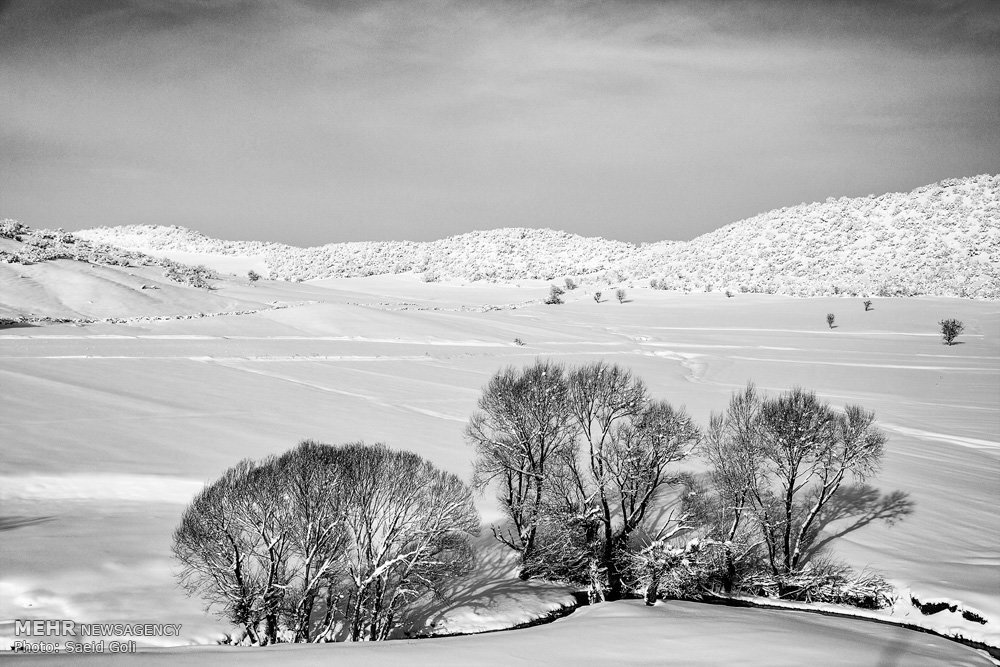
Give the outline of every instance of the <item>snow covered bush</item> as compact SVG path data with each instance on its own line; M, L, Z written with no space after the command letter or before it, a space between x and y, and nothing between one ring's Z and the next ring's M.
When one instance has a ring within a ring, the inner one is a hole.
M828 313L826 316L826 321L828 325L829 328L834 328L835 316L833 313Z
M548 296L543 303L550 305L557 305L563 303L562 296L565 292L564 290L556 285L551 285Z
M576 290L577 286L576 282L570 277L566 277L564 281L565 289L569 291Z
M196 266L191 266L164 259L161 262L164 269L164 277L172 281L198 288L210 289L211 285L208 281L219 277L216 272L202 265Z
M964 324L959 320L952 318L944 319L939 322L941 332L945 344L950 346L954 344L954 339L964 331Z
M261 278L260 274L255 271L251 269L247 274L248 281L252 284L257 282Z
M619 303L624 303L627 295L625 290L622 288L618 288L615 292L615 296Z
M600 303L602 298L602 292L600 291L595 291L593 295L593 297L596 303Z
M250 643L263 645L283 641L306 642L339 640L372 641L388 639L413 601L434 591L451 578L467 572L473 562L469 536L478 533L479 519L468 487L454 475L439 470L415 454L359 443L335 446L306 441L280 457L242 461L200 492L186 509L174 534L173 551L183 566L179 581L189 594L200 596L225 619L242 627Z
M13 219L6 218L4 219L0 219L0 238L6 238L16 240L20 240L19 235L25 232L27 229L23 224L18 221Z

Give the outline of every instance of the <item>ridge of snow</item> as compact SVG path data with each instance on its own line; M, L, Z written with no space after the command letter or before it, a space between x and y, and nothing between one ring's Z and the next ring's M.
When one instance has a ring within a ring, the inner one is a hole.
M80 238L142 252L177 250L202 254L262 255L272 278L290 281L417 272L429 280L445 279L504 281L587 276L609 283L653 279L659 288L690 291L736 291L808 296L835 294L895 296L929 295L1000 299L1000 174L943 180L905 193L835 199L772 210L731 224L687 242L666 241L636 244L545 229L507 228L473 232L428 242L399 241L334 243L306 248L277 243L218 240L183 227L143 226L102 227L75 232Z

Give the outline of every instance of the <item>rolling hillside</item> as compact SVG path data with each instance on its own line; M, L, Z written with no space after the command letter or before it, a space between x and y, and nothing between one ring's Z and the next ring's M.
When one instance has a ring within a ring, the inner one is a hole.
M640 281L670 290L754 292L804 296L844 294L894 296L929 295L1000 299L1000 174L947 180L905 193L834 199L775 210L732 224L687 242L666 241L640 245L543 229L511 228L474 232L430 242L350 242L303 248L273 243L216 240L182 227L130 226L84 230L74 234L81 239L144 253L182 252L203 255L262 258L271 278L289 281L417 272L429 281L448 280L505 282L526 279L556 279L565 276L608 283Z

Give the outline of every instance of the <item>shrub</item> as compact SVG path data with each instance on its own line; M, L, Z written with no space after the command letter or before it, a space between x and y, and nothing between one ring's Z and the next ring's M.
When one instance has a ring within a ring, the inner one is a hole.
M195 266L184 265L170 260L163 260L162 264L164 267L164 276L170 280L178 283L185 284L198 288L208 289L212 287L207 280L219 278L216 273L203 265Z
M826 321L830 329L834 328L835 316L833 313L828 313L826 316Z
M522 339L518 338L515 338L513 342L514 342L515 345L520 346L524 346L525 344Z
M724 291L726 298L732 298L734 297L734 293L730 290L728 289Z
M871 310L872 306L872 300L870 299L866 299L863 303L866 312Z
M555 284L550 286L549 296L545 299L544 303L550 305L562 304L563 302L561 297L566 292Z
M602 298L602 292L600 291L595 291L593 295L593 297L596 303L600 303Z
M431 283L440 281L440 275L435 271L431 270L427 270L422 273L422 281L426 283Z
M624 288L618 288L615 292L615 296L619 303L624 303L626 296L626 292Z
M564 281L566 290L573 290L577 288L577 285L572 278L566 277Z
M944 319L939 322L943 339L945 344L950 346L954 344L954 339L964 331L964 324L960 321L953 318Z
M247 276L250 283L252 284L260 280L261 276L256 271L252 270L252 269L248 271Z

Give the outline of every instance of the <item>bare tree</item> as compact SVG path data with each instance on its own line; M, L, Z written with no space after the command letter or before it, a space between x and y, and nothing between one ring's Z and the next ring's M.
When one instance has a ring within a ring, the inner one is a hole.
M282 485L289 508L288 529L293 548L290 569L294 574L286 590L287 623L294 634L294 642L312 641L329 635L335 622L334 603L340 581L345 573L344 561L350 538L344 516L348 506L347 485L339 464L340 452L338 448L307 440L274 461L276 474ZM313 616L318 603L322 603L324 614L318 624Z
M741 394L734 397L726 416L714 416L704 450L713 468L713 480L728 509L731 539L747 513L753 519L766 549L769 568L779 579L800 567L809 546L817 536L816 521L848 476L862 480L877 470L886 438L874 425L874 414L856 406L848 406L839 414L817 398L815 394L796 387L772 399L761 399L751 385Z
M358 443L337 447L306 441L293 451L260 462L242 461L198 495L186 511L174 537L174 552L182 563L181 584L192 594L198 594L230 620L243 626L252 643L265 644L279 641L279 629L287 630L295 641L324 641L332 638L335 626L345 628L352 640L381 640L387 638L410 602L437 588L447 578L467 571L473 556L468 536L478 532L479 520L469 488L455 476L439 470L416 455Z
M509 520L509 528L493 528L497 538L522 554L522 577L540 574L585 583L594 597L616 599L624 593L619 561L632 533L641 526L658 490L680 479L667 470L672 463L685 457L700 435L686 413L650 399L643 383L625 368L600 362L574 369L568 374L551 362L539 362L519 373L511 368L497 374L483 392L478 413L473 416L466 433L477 448L476 481L480 488L494 481L499 481L500 499Z
M188 507L174 536L173 552L182 563L181 584L191 594L200 594L209 608L216 607L233 623L243 626L253 642L264 644L276 642L283 588L288 584L287 560L290 542L283 521L284 505L277 494L273 478L260 466L245 459L226 472L221 479L203 490ZM258 627L263 620L265 626L264 635L259 634Z
M621 597L624 588L617 556L627 549L630 535L641 525L656 493L665 485L678 482L679 478L668 473L669 465L684 458L698 440L699 432L687 415L664 401L651 401L643 382L626 369L602 361L575 369L569 376L571 408L581 447L583 465L573 464L568 466L576 481L581 508L589 505L596 507L601 529L599 564L607 576L607 598L614 599Z
M468 536L479 532L479 518L469 489L457 476L439 470L415 454L390 450L382 445L351 444L341 449L344 460L344 483L350 488L347 521L353 540L349 548L348 569L352 590L351 639L384 640L399 621L401 612L408 603L437 588L445 578L466 572L472 564L472 554Z
M707 538L716 542L722 547L722 584L727 593L731 591L737 575L737 568L741 561L752 553L756 546L754 542L752 516L748 517L751 491L761 485L761 434L758 426L761 402L752 382L742 392L734 393L725 414L712 414L708 429L698 451L710 465L710 488L693 485L685 496L685 508L702 527Z
M497 373L486 385L478 403L478 411L472 416L466 429L466 437L476 450L473 485L482 490L495 481L499 487L499 500L508 520L508 526L493 526L494 537L520 553L523 567L532 559L547 490L547 483L572 444L575 432L570 422L567 384L562 366L545 360L519 371L511 367ZM522 577L529 573L522 567Z
M626 292L624 288L617 288L615 291L615 296L619 303L624 303L626 296Z

